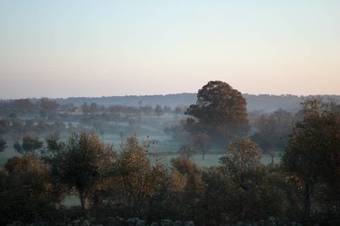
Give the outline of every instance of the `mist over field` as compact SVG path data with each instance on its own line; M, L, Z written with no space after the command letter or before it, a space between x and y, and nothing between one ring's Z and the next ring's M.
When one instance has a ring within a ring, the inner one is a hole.
M153 140L155 144L154 148L161 152L177 152L179 148L183 143L173 138L169 131L187 117L184 113L189 106L195 103L197 94L191 93L178 94L135 96L89 97L73 97L61 99L40 99L10 100L4 99L0 101L3 126L1 130L8 139L13 141L13 137L18 137L23 136L27 133L35 136L46 137L54 133L66 137L75 131L92 131L100 134L100 138L106 143L118 145L122 142L122 137L126 137L135 135L143 140L148 139ZM334 95L306 96L284 95L257 95L243 94L247 104L247 111L253 122L252 128L255 132L256 128L255 122L262 115L271 114L277 111L282 110L293 115L301 110L303 101L313 98L317 98L321 100L339 102L340 96ZM15 128L12 121L15 117L19 124L23 128ZM14 152L10 145L6 156L11 156ZM6 129L5 124L10 125L10 130ZM9 118L10 122L6 122L5 118ZM213 162L217 164L218 158ZM37 128L31 128L32 125Z
M161 1L153 0L60 0L56 1L36 0L0 0L0 226L340 226L340 0L289 0L281 1L259 0L228 1L210 0Z
M332 190L338 188L336 183L338 164L336 144L339 130L339 96L333 95L314 96L274 95L257 95L243 94L223 81L210 81L195 94L181 94L134 96L90 97L11 99L0 100L0 162L3 174L1 199L7 200L14 209L19 198L15 195L7 196L18 186L23 188L22 195L34 195L21 201L27 205L26 209L19 210L21 214L35 214L51 224L72 221L72 211L78 211L76 223L89 224L88 216L93 216L93 222L103 221L105 225L143 225L148 221L159 221L161 225L176 224L167 216L172 216L179 225L200 225L198 216L188 211L195 205L196 212L209 213L199 205L206 205L214 200L216 195L226 196L226 200L243 200L238 206L231 203L212 204L229 214L234 214L242 210L246 215L235 214L232 219L219 221L234 222L238 220L253 222L262 221L285 222L278 214L283 214L291 221L313 222L311 200L306 203L306 195L311 196L311 191L297 190L296 172L303 172L308 166L312 176L320 172L321 182L310 182L317 189L320 183ZM16 217L17 210L9 208L3 211L6 215L3 222L20 219L24 222L32 222L32 218ZM215 225L219 216L201 216L204 222ZM331 195L334 201L312 201L320 205L336 205L337 196ZM332 212L319 212L328 215L323 221L338 221L333 216ZM164 205L175 205L183 199L187 202L167 211ZM264 205L265 212L256 211L257 205ZM292 192L301 198L294 201L290 200ZM99 217L97 210L110 211ZM235 210L223 210L228 206L234 206ZM57 214L61 214L69 220L61 220ZM170 199L157 195L171 195ZM152 200L158 196L159 200L152 204ZM296 213L290 213L293 204ZM117 216L110 219L107 214ZM248 212L248 206L255 208ZM85 213L87 217L78 219ZM217 186L213 191L210 186ZM33 203L40 204L34 208Z

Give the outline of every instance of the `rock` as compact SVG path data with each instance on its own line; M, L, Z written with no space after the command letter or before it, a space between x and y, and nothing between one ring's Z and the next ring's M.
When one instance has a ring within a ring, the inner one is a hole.
M181 221L175 221L173 225L174 226L183 226L183 222Z
M55 226L67 226L67 224L65 223L56 223Z
M185 223L184 221L184 226L194 226L195 225L193 221L186 221Z
M128 226L135 226L136 224L140 219L136 217L132 218L127 219L127 222Z
M88 220L84 220L81 224L81 226L91 226L90 222Z
M145 226L145 221L143 220L138 219L135 225L136 226Z
M117 217L109 217L107 220L106 224L104 225L107 226L119 226L126 225L126 223L123 218Z
M74 226L81 226L81 221L78 219L73 221L72 220L71 225Z
M30 225L34 226L48 226L49 224L45 222L37 222Z
M25 225L21 222L19 221L15 221L12 223L7 225L10 226L23 226Z
M259 226L264 226L265 225L265 221L263 220L261 220L257 223L259 223Z
M268 224L266 225L271 226L276 226L277 224L276 223L276 219L273 217L269 217L268 220Z
M173 226L173 224L172 220L166 219L162 219L161 222L161 226Z

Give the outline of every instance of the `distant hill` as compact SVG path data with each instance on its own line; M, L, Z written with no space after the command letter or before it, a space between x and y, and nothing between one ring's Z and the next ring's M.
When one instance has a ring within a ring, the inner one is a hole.
M182 93L180 94L154 95L136 96L122 96L100 97L72 97L64 99L56 99L61 104L72 104L78 106L84 103L96 103L97 105L108 106L113 105L136 106L144 106L149 105L154 107L155 105L168 106L174 108L178 106L187 106L196 102L196 93ZM280 108L294 113L300 109L300 105L305 99L315 97L320 98L323 100L333 100L340 104L340 95L332 95L310 96L282 95L269 95L265 94L261 95L243 94L247 101L247 105L248 111L271 112Z

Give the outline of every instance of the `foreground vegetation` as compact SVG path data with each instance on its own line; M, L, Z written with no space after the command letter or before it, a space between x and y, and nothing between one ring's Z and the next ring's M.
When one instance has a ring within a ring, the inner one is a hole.
M193 163L185 155L173 160L170 167L166 167L159 163L151 163L147 156L148 144L140 144L135 137L128 138L119 152L102 143L96 135L86 133L74 134L65 142L61 142L55 136L47 140L48 152L43 154L29 150L19 157L8 160L0 176L1 190L1 223L5 224L18 220L25 222L44 221L56 223L62 222L75 216L87 218L91 216L100 221L116 216L123 218L138 217L149 222L158 222L163 218L186 221L193 221L198 225L217 225L235 223L239 221L254 222L271 219L278 219L282 222L293 221L303 222L326 221L339 223L339 183L339 113L331 108L323 109L314 102L306 103L303 121L297 124L291 137L281 165L264 165L260 163L261 151L257 144L246 138L240 139L230 144L227 153L220 159L220 163L217 167L201 168ZM81 207L75 215L75 209L66 209L61 205L66 194L78 194L81 201Z
M332 225L340 225L340 105L312 100L306 101L303 105L303 109L294 117L283 111L278 111L270 115L262 115L258 120L259 125L255 132L251 132L251 119L246 110L246 103L238 91L231 88L228 84L216 81L209 83L198 92L198 101L184 112L189 115L169 131L174 136L179 136L185 141L178 152L179 156L171 160L171 164L165 164L156 158L150 159L154 154L154 140L149 139L142 141L135 136L127 137L118 148L103 142L95 133L74 131L67 139L61 139L56 134L48 136L45 141L34 136L26 135L12 144L20 155L7 160L0 172L0 224L4 225L19 221L29 224L38 222L50 225L65 225L72 222L76 225L102 224L107 225L175 225L200 225L205 226L242 224L239 222L261 225L288 225L294 222L304 225L313 225L317 223ZM217 165L204 167L195 164L192 160L193 153L201 153L203 158L213 148L218 148L223 151ZM272 149L278 147L282 149L282 161L264 165L260 160L263 153L270 154ZM80 206L68 207L63 204L69 195L76 195L80 201ZM7 142L0 138L0 152L7 147Z

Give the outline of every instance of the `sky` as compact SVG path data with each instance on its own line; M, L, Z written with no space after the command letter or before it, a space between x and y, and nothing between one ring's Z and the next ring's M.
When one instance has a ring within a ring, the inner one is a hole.
M244 93L259 94L295 94L299 95L320 94L340 94L340 1L336 0L241 0L237 1L225 0L120 0L60 0L56 1L40 0L0 0L0 98L47 97L135 95L142 95L195 92L210 80L222 80Z

